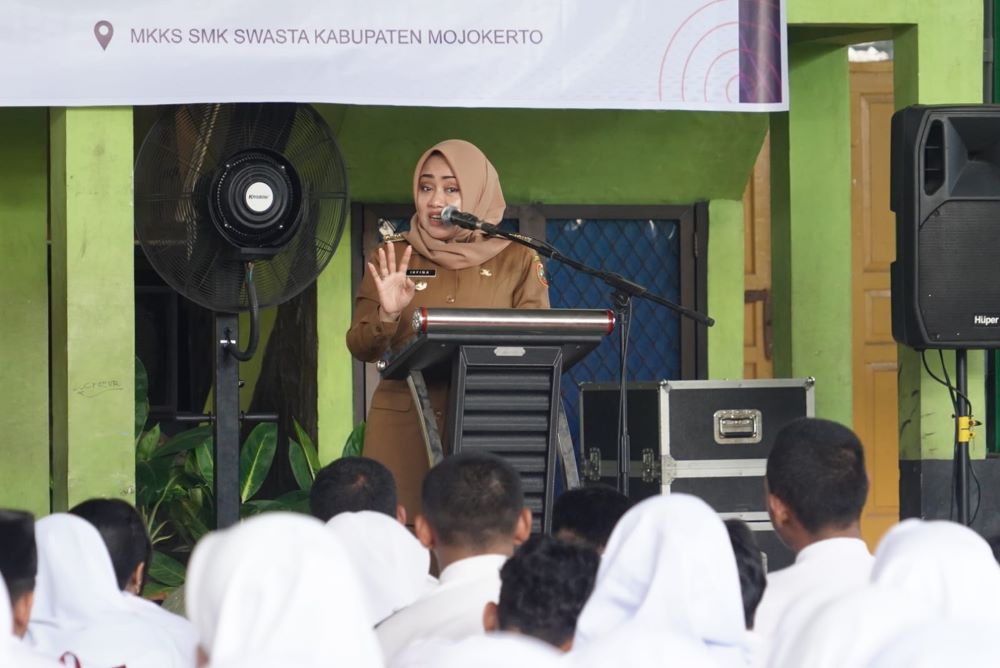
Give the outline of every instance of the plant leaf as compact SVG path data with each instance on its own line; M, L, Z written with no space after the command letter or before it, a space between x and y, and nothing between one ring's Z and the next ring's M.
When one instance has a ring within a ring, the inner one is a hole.
M253 500L245 503L241 504L240 513L241 519L243 519L276 509L274 500Z
M140 358L136 355L135 360L135 438L139 438L145 426L149 412L148 389L148 376L145 368Z
M136 456L138 461L148 461L159 444L161 437L160 424L156 424L153 428L140 435L136 450Z
M290 438L288 442L288 451L289 463L294 477L301 490L307 491L311 489L314 475L310 468L308 461L301 444L293 439Z
M252 430L241 450L240 457L240 496L241 502L247 502L259 489L267 475L273 462L277 443L277 425L273 423L260 423Z
M314 479L316 474L321 467L319 460L317 447L312 439L309 435L293 417L293 424L298 442L302 447L311 471L311 478Z
M362 456L363 452L364 437L366 425L366 422L362 421L355 426L345 443L342 453L342 457L355 456Z
M214 458L209 440L201 442L194 450L196 464L199 474L204 481L210 485L214 482Z
M160 583L169 587L178 587L184 584L186 576L186 568L182 563L174 559L159 551L154 550L150 566L148 570L148 574L150 578Z
M280 496L272 502L274 505L267 510L278 510L308 514L309 512L309 493L305 490L293 490Z
M206 425L194 428L177 434L171 437L153 452L155 457L163 457L196 448L199 444L207 440L210 446L213 438L211 426Z

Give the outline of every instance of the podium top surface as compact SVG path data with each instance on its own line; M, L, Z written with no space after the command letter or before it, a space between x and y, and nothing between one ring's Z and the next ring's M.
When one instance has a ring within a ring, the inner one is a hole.
M384 378L404 379L410 370L425 370L450 362L458 347L465 345L545 347L563 347L564 370L580 359L615 329L615 317L612 311L605 310L563 309L433 309L421 308L414 312L411 324L416 334L402 349L390 352L388 359L379 365Z

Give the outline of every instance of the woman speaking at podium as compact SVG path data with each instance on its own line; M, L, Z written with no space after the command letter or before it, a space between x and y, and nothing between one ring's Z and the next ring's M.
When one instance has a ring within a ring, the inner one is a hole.
M475 145L461 140L447 140L428 149L418 160L413 179L415 209L408 232L386 238L369 259L367 269L355 299L352 324L347 334L347 346L357 359L373 363L414 335L410 322L415 308L548 308L548 285L541 260L532 250L510 241L454 226L440 219L446 205L470 213L483 221L499 224L506 206L496 169ZM409 523L420 509L420 483L429 466L427 451L407 382L382 379L372 398L365 435L364 455L379 461L393 471ZM429 383L429 393L440 433L444 435L448 394L446 385Z

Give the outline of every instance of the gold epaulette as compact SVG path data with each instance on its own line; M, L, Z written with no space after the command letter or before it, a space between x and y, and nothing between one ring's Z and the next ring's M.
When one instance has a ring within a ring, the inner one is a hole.
M391 242L396 242L405 241L405 235L402 233L393 233L388 235L382 234L382 243Z

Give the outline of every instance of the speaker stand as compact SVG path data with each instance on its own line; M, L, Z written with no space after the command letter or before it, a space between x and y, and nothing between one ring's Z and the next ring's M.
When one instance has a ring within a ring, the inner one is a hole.
M963 349L956 349L956 366L957 402L955 457L955 494L958 500L958 523L968 526L970 522L969 474L970 466L969 441L972 435L971 428L972 422L969 404L966 400L967 394L967 351Z

